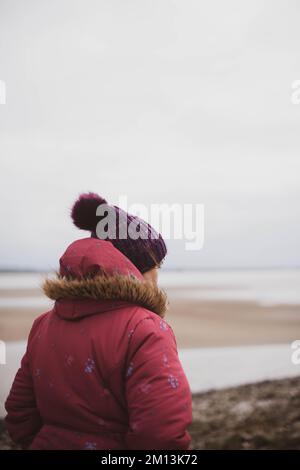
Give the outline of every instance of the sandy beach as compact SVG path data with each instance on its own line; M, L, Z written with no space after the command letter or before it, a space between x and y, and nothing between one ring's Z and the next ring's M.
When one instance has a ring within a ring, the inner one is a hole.
M237 346L259 344L290 343L300 336L300 270L276 271L175 272L161 271L160 276L160 284L167 293L170 303L166 318L175 331L179 348ZM52 302L44 296L40 287L46 274L32 273L0 274L0 333L2 341L18 341L26 339L33 321L37 316L51 308Z
M173 299L171 288L168 293L170 300L170 309L167 314L166 318L176 333L178 348L218 346L235 346L257 344L268 344L293 342L300 334L300 306L283 304L274 306L262 305L256 302L236 301L226 301ZM0 306L0 325L1 339L5 341L19 341L27 338L31 326L35 318L52 306L51 302L43 301L40 290L35 291L37 300L41 299L41 305L25 306ZM24 298L17 291L16 300ZM0 289L0 296L5 297ZM28 295L27 299L33 297Z

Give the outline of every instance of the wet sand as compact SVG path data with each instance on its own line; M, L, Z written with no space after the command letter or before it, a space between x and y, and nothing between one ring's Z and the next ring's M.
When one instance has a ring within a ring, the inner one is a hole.
M33 297L39 297L43 295L41 289L35 288L0 288L0 299L9 297L12 298Z
M168 313L167 320L174 329L179 347L184 348L218 346L236 346L262 344L289 343L300 337L300 305L286 305L264 306L254 302L231 301L207 301L193 300L189 301L177 299L173 303L171 298L171 307Z
M170 294L170 309L167 314L166 319L174 330L179 348L219 346L236 346L258 344L288 343L300 338L300 305L288 305L264 306L254 302L234 301L213 301L173 299ZM48 309L45 306L44 310L39 307L12 307L2 306L0 310L0 325L1 339L5 341L17 341L26 339L34 319ZM20 298L24 297L23 292ZM4 293L0 291L0 296Z

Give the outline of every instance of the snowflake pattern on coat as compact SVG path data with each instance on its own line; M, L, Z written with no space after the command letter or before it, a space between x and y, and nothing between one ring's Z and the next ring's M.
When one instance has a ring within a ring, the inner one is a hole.
M126 377L127 377L131 376L134 368L133 365L132 361L129 365L129 366L126 373Z
M84 450L96 450L97 448L97 443L93 442L87 442L89 441L85 442L84 446Z
M170 367L167 355L165 354L163 354L163 356L162 361L164 366L166 367Z
M168 377L168 381L172 388L178 388L179 384L179 382L177 378L172 375L169 375Z
M162 319L160 321L160 329L164 331L167 331L168 330L168 326L167 322Z
M148 394L152 387L153 386L149 383L143 383L140 387L141 391L144 393Z
M85 364L85 373L92 373L95 369L95 364L94 360L93 360L90 358L88 358Z

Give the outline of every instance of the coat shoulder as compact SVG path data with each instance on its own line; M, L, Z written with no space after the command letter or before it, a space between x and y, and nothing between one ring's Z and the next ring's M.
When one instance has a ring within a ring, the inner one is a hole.
M44 322L52 314L52 310L48 310L50 311L45 312L37 317L33 322L29 335L28 339L28 343L34 337L39 330L39 329Z
M156 337L161 337L168 338L177 345L176 337L173 330L171 326L166 319L151 311L143 307L136 307L134 311L129 325L130 333L132 334L137 331L144 334L148 334L150 333L155 334Z
M130 327L134 328L136 327L142 322L146 320L151 320L155 324L159 324L159 323L162 319L159 315L148 309L144 307L140 306L135 306L132 310L130 325Z

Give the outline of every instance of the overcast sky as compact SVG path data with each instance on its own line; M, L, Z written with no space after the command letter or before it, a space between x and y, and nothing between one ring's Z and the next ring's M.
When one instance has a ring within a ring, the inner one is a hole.
M205 205L205 243L202 251L190 253L185 250L184 243L169 242L169 266L217 267L222 266L300 266L300 105L291 104L291 83L300 77L300 3L296 0L215 0L211 1L189 0L76 0L0 0L0 79L6 82L6 105L0 105L0 210L1 224L0 267L53 267L69 242L86 234L73 228L69 218L69 208L80 191L97 191L112 203L117 203L119 195L128 195L128 203L201 203Z

